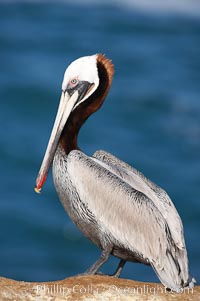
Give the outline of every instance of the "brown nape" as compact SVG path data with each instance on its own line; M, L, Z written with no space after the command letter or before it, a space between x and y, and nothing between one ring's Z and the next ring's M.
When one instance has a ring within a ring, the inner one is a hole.
M97 66L99 78L99 85L95 92L87 99L78 106L71 114L63 130L59 144L65 151L67 155L71 150L75 149L79 149L77 141L79 131L82 125L91 114L95 112L100 108L104 101L107 95L111 85L114 72L114 66L111 61L101 54L97 54Z

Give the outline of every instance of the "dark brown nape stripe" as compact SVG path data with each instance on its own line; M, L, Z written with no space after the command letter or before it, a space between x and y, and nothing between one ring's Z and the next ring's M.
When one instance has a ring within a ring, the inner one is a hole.
M114 72L114 66L111 61L111 60L107 59L104 55L100 54L98 55L97 56L97 65L99 80L99 85L95 92L86 100L82 103L81 104L79 108L82 111L79 114L85 118L83 121L84 122L91 114L95 112L100 108L104 101L109 91L111 85Z
M105 57L107 56L100 54L98 54L97 57L97 67L101 68L100 67L100 66L104 68L106 72L108 77L108 81L109 87L110 87L112 83L112 79L114 74L114 66L112 62L112 61Z
M71 150L75 149L79 149L77 142L78 133L81 127L88 117L99 109L103 103L107 95L111 85L114 72L114 66L111 61L101 54L97 54L97 66L99 78L99 85L95 92L87 99L78 106L71 114L65 126L59 143L65 151L67 155Z

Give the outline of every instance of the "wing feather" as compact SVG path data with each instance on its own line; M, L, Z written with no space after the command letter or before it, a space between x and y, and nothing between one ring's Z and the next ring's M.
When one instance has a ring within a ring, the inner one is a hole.
M175 243L177 247L181 249L185 249L185 243L184 239L183 226L181 220L177 211L173 203L167 193L147 178L140 172L131 166L117 158L111 154L107 152L103 151L96 151L93 156L103 164L105 164L110 171L112 171L137 190L143 193L152 200L156 207L161 213L165 219L169 227L172 236Z
M148 260L154 269L163 284L173 289L178 289L189 284L189 279L187 254L184 241L182 224L179 216L172 202L164 190L155 185L142 174L127 164L110 154L102 151L96 152L93 157L89 157L80 151L75 150L70 152L67 158L67 167L70 179L78 194L81 200L95 217L97 222L101 228L102 240L109 236L113 245L120 246L125 249L130 250ZM173 223L170 219L174 219Z
M165 264L166 254L166 250L171 247L171 241L166 233L167 225L165 220L160 212L155 205L153 201L142 192L137 190L128 183L100 163L95 159L88 157L79 151L72 151L68 157L68 171L72 182L77 191L82 202L84 202L96 217L104 232L110 233L119 244L132 251L141 254L151 262L155 262L161 270Z

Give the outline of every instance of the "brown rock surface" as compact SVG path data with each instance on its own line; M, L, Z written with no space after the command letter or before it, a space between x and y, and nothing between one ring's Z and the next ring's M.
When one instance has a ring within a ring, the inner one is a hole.
M162 284L139 282L131 280L121 279L117 279L113 277L105 276L96 276L85 275L81 276L77 276L58 281L50 282L29 282L17 281L5 278L0 278L0 301L10 301L8 300L17 301L21 300L34 301L55 301L68 300L72 301L85 300L90 301L94 300L109 301L140 301L144 300L157 301L186 301L200 301L200 286L197 286L193 289L184 289L181 293L167 292Z

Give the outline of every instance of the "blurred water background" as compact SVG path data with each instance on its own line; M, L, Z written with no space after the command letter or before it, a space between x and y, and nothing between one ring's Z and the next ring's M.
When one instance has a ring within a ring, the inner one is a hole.
M115 76L111 91L101 110L92 116L82 128L79 143L84 152L91 155L95 150L102 149L109 151L134 166L167 191L173 200L183 220L191 272L198 280L200 276L200 241L199 237L200 217L200 54L200 5L198 1L168 1L166 5L161 1L100 1L9 1L0 1L0 156L0 181L1 185L0 208L0 275L26 281L44 281L60 279L83 272L98 258L100 251L80 233L72 223L61 206L55 191L50 173L41 195L35 194L33 190L35 179L43 157L56 112L61 90L61 83L65 69L70 62L78 57L101 52L106 54L115 63ZM121 277L146 281L158 281L152 269L139 264L127 263ZM119 260L112 257L101 271L112 274Z

